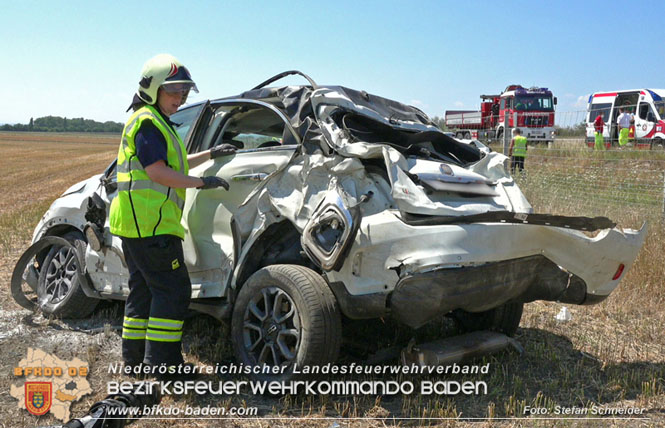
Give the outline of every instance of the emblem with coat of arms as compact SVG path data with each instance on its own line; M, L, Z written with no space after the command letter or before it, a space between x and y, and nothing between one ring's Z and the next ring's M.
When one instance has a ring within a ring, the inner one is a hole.
M46 414L51 407L52 401L52 382L25 382L25 404L26 408L31 414L39 416Z

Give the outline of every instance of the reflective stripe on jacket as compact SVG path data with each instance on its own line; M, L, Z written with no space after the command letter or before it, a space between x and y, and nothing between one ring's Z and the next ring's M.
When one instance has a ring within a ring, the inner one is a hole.
M167 163L169 168L188 175L187 153L182 140L152 106L145 106L136 111L129 119L124 129L118 153L117 172L118 195L113 199L110 210L110 232L116 235L131 238L138 238L159 235L170 234L184 238L184 229L180 222L185 199L185 189L176 189L161 185L151 180L137 156L134 138L144 120L150 120L164 136L167 143Z
M527 138L523 136L517 136L515 137L514 138L514 142L513 155L515 156L526 157L527 151Z

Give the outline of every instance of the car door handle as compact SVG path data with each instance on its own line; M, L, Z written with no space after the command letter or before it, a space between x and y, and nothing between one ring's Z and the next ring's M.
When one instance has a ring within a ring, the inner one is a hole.
M265 179L268 175L267 173L254 173L252 174L243 174L235 175L232 177L232 181L261 181Z

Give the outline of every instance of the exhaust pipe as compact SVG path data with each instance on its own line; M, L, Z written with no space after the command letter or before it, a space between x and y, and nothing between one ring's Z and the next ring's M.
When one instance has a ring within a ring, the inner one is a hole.
M410 343L406 348L402 350L401 357L402 364L410 366L414 364L421 367L449 365L463 361L498 352L511 346L521 355L524 351L523 347L514 339L500 333L489 331L479 331L421 344Z

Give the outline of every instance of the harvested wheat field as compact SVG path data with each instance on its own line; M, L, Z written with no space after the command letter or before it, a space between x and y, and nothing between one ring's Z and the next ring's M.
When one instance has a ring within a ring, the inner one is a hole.
M662 219L662 153L616 153L590 154L582 145L561 149L535 149L527 163L527 174L516 178L536 211L568 215L606 215L625 227L640 227L645 220L649 222L649 235L636 263L612 295L603 303L592 306L568 306L572 319L561 323L554 318L563 305L539 302L527 304L516 338L526 350L522 355L509 351L467 363L473 366L489 366L487 374L409 375L339 375L329 378L334 381L392 380L420 385L428 381L485 381L486 393L453 395L412 393L261 396L244 390L237 394L197 394L193 392L165 397L162 404L174 409L214 407L232 410L243 417L208 419L188 417L172 420L154 418L135 421L133 427L303 427L464 426L655 426L665 426L665 262L665 224ZM0 373L0 428L42 426L62 423L50 415L36 417L17 407L18 401L9 394L10 384L23 384L11 371L31 348L39 348L62 359L80 358L89 364L88 380L93 392L71 405L71 417L82 417L93 403L105 398L108 382L131 379L109 372L109 365L120 360L120 337L116 327L121 324L122 304L102 302L89 320L46 319L15 304L9 292L10 277L16 260L29 245L34 227L51 202L73 184L101 172L115 158L119 135L86 134L0 133L0 282L0 341L2 345ZM386 322L346 322L340 365L359 364L376 353L378 346L402 348L413 337L425 342L454 332L456 327L447 318L416 331ZM227 326L205 315L194 315L185 322L184 346L187 360L202 366L233 363ZM203 379L211 382L247 380L240 376L208 374ZM395 357L380 364L399 365ZM632 408L630 416L620 413Z

